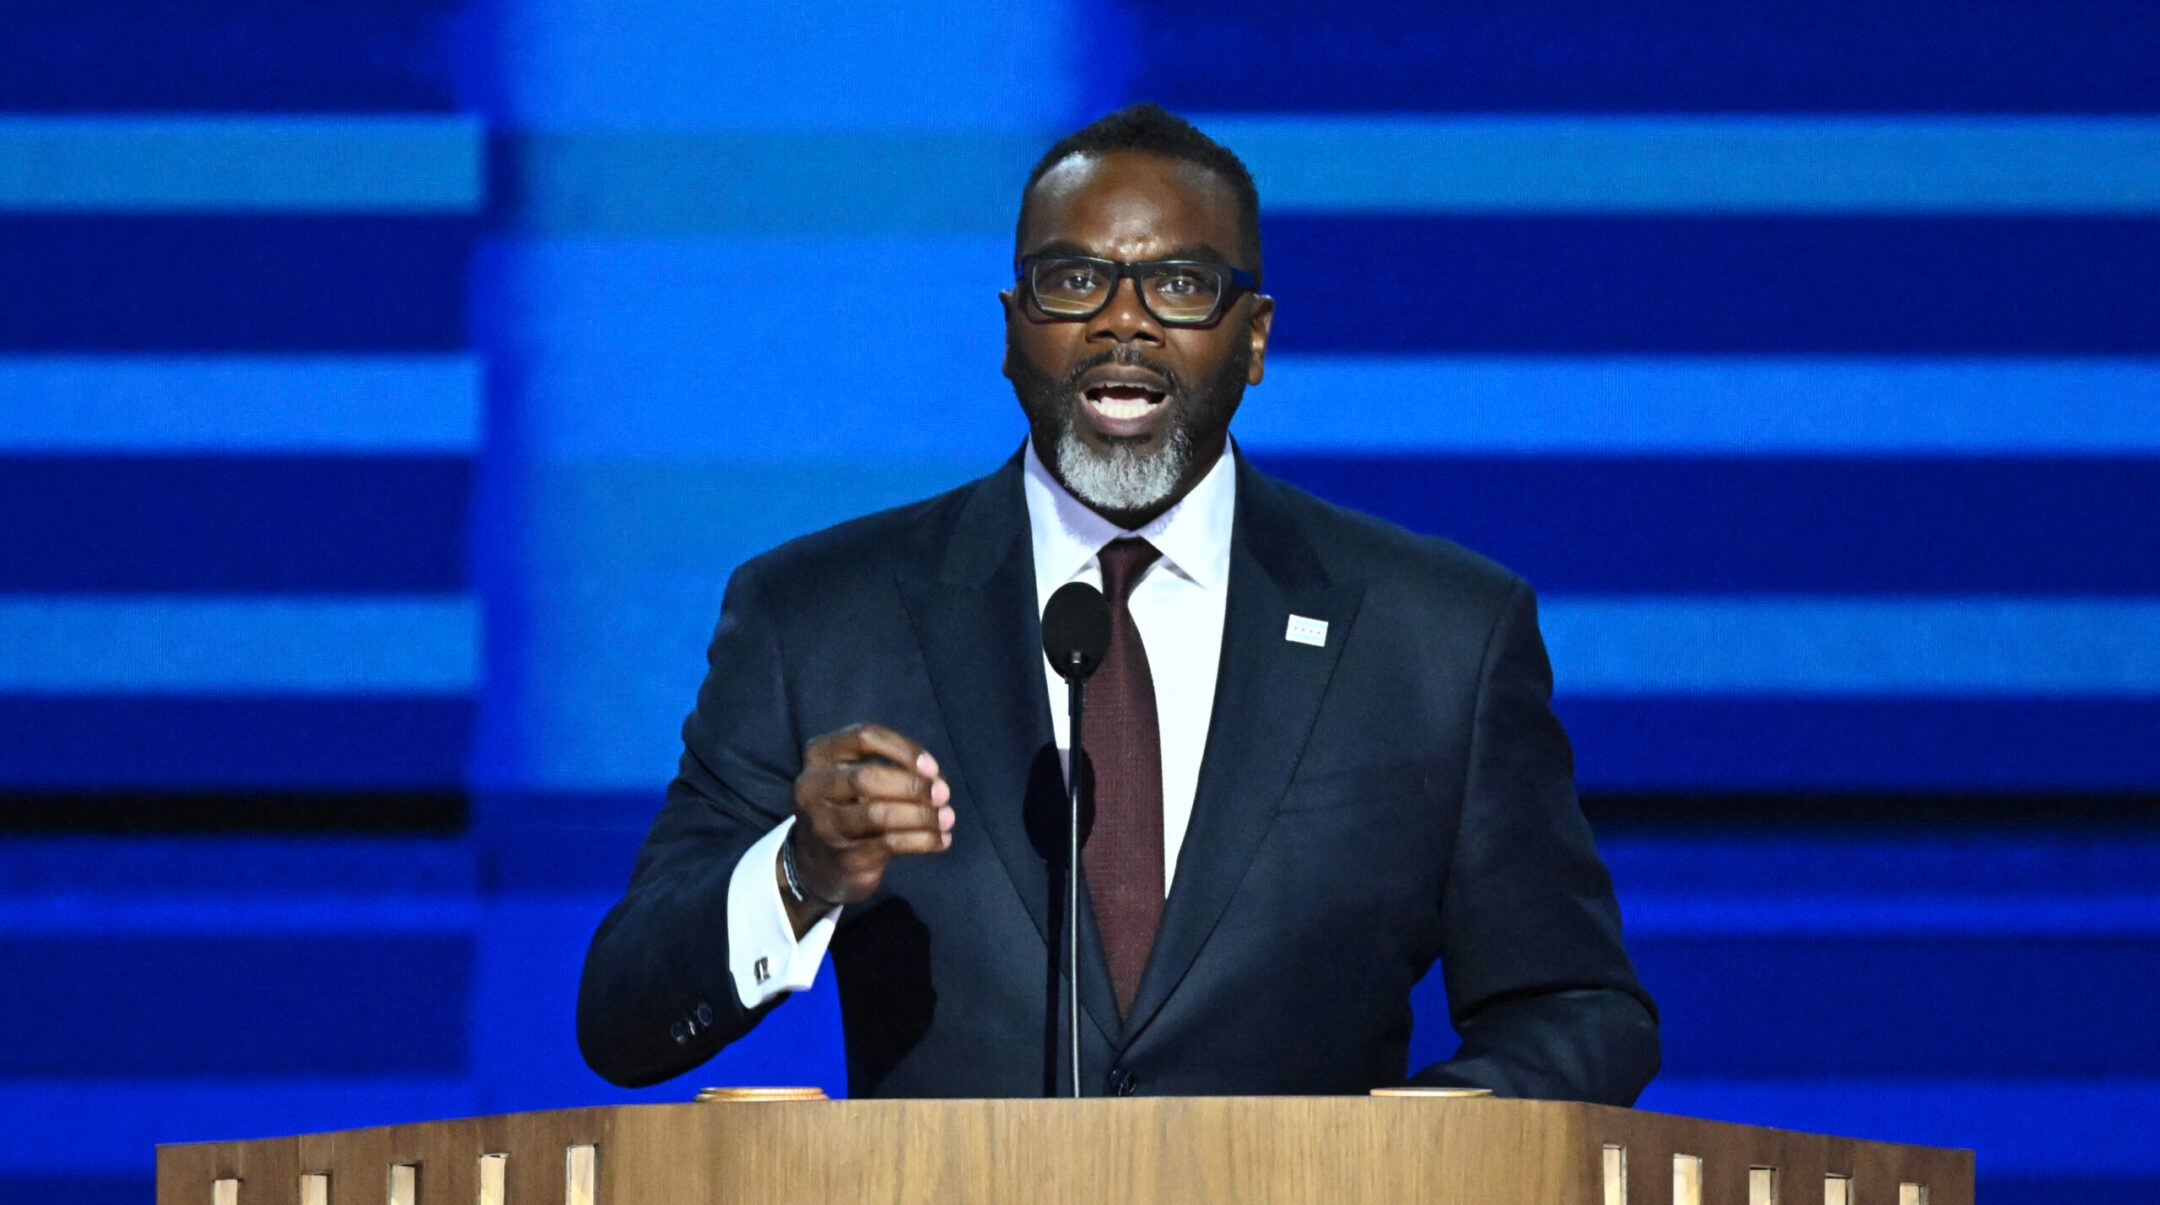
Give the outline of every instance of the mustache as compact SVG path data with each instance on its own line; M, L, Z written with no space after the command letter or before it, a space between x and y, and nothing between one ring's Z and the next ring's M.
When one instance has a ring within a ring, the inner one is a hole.
M1186 382L1171 368L1148 357L1137 348L1128 344L1118 344L1083 360L1074 365L1059 383L1059 392L1068 395L1078 390L1080 380L1090 372L1105 366L1136 367L1145 369L1163 378L1169 387L1171 396L1184 399L1189 393Z

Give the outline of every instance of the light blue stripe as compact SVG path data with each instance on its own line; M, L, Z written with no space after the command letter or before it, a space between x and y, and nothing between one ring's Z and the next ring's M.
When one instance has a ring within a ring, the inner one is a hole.
M69 117L0 117L0 211L112 212L201 211L476 212L485 194L485 131L478 119L460 116L221 117Z
M1916 359L1809 357L1408 357L1271 355L1264 384L1249 390L1233 429L1248 447L1282 451L1535 453L1558 452L1993 454L2149 454L2160 450L2160 359Z
M1851 599L1758 598L1742 599L1595 598L1548 598L1540 611L1560 693L1569 695L1706 694L2141 696L2160 694L2160 601L2045 600L2001 598Z
M509 138L506 158L517 181L510 219L526 230L546 234L935 235L1011 231L1029 168L1052 139L1027 133L923 131L622 131L538 132Z
M496 245L482 258L479 270L521 316L521 337L531 356L519 386L535 452L547 458L834 461L852 458L974 460L987 470L1019 447L1026 428L1010 387L998 372L1004 340L997 292L1012 274L1010 232L999 238L735 239L535 239ZM931 323L894 317L901 298L907 313L938 316Z
M1808 212L2149 214L2160 211L2160 120L2148 118L1940 117L1582 117L1370 118L1201 116L1196 123L1237 152L1254 172L1265 212Z
M2160 1082L2130 1079L2092 1081L1953 1079L1742 1081L1663 1075L1652 1082L1636 1106L1645 1110L1818 1133L1861 1135L1874 1140L1974 1149L1986 1173L2074 1177L2160 1174L2160 1146L2151 1137L2160 1133ZM1809 1201L1802 1186L1787 1185L1786 1200Z
M2148 214L2160 212L2160 120L2145 118L1734 118L1460 118L1208 117L1200 122L1252 166L1266 213L1675 213ZM508 140L518 223L546 234L1007 234L1012 228L1026 171L1058 133L1049 129L684 129L678 120L671 129L549 129Z
M225 356L184 358L60 356L0 357L0 453L474 453L481 439L484 381L481 363L472 356L322 356L286 357Z
M0 597L0 691L43 694L128 693L463 694L478 684L481 640L480 610L476 601L461 597L378 598L369 600L209 599L180 596L119 598Z

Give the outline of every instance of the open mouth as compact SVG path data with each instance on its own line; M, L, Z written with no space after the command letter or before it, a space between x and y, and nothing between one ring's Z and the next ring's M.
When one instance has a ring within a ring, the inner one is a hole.
M1137 383L1109 382L1091 385L1082 392L1091 410L1107 419L1121 421L1145 417L1168 396L1164 390Z

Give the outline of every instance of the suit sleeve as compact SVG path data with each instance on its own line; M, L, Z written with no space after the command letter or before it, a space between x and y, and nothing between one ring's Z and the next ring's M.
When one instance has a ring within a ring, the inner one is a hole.
M1442 964L1454 1025L1463 1042L1454 1057L1413 1075L1413 1084L1486 1087L1503 1096L1631 1104L1659 1067L1660 1045L1654 1004L1639 982L1624 950L1612 883L1575 796L1572 751L1550 704L1552 677L1530 588L1519 581L1488 640L1480 680L1458 834L1441 906Z
M577 1007L577 1038L588 1065L612 1083L644 1087L695 1068L751 1029L783 996L746 1009L730 972L728 894L733 873L746 851L792 813L792 783L800 767L801 744L789 705L774 614L760 598L753 562L731 578L708 657L708 672L683 730L684 750L664 806L641 847L626 894L603 919L586 954Z

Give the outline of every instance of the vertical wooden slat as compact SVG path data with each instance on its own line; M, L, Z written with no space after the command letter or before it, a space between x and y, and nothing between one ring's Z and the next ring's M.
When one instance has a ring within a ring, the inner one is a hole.
M1756 1166L1749 1169L1749 1205L1779 1205L1779 1173L1776 1167Z
M1852 1182L1850 1176L1834 1173L1826 1174L1824 1189L1824 1205L1853 1205L1852 1196Z
M387 1205L418 1205L418 1167L409 1163L397 1163L389 1168L387 1191Z
M477 1205L505 1205L508 1155L501 1152L480 1155L478 1162L478 1177L479 1185L476 1199Z
M1672 1164L1672 1205L1702 1205L1703 1161L1700 1156L1685 1154L1674 1154Z
M329 1178L328 1174L310 1173L299 1176L299 1205L329 1205Z
M1603 1205L1627 1205L1627 1161L1625 1148L1617 1145L1607 1144L1603 1147Z
M239 1201L240 1183L239 1179L219 1179L213 1182L212 1191L212 1205L238 1205Z
M597 1173L596 1147L591 1144L579 1144L566 1147L566 1178L564 1198L565 1205L595 1205Z

